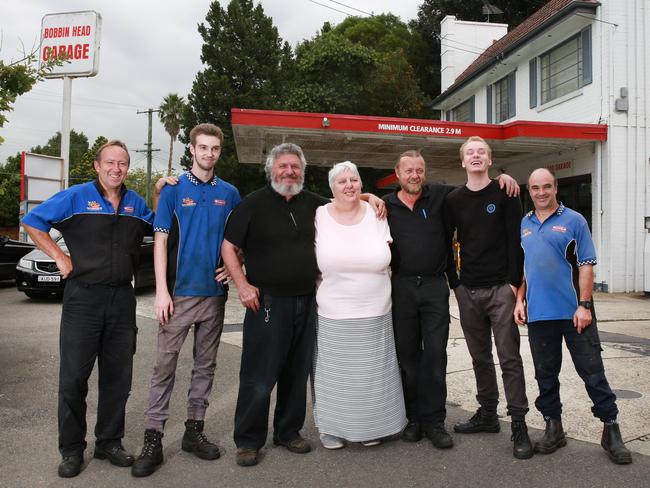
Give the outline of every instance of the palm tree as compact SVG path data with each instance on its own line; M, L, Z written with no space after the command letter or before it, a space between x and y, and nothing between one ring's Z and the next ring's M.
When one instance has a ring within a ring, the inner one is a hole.
M172 171L173 145L180 131L182 115L186 105L184 99L176 93L171 93L162 99L164 100L159 107L159 118L166 131L170 136L169 157L167 174L170 175Z

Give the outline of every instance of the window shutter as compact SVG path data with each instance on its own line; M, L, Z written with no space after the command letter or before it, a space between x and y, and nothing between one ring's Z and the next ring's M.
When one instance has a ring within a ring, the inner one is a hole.
M489 124L493 123L492 120L492 85L488 85L486 88L487 110L487 117L486 122Z
M508 75L507 87L508 93L508 118L513 118L516 114L516 76L514 71Z
M588 26L581 31L582 58L583 62L583 68L581 86L589 85L592 81L592 67L591 26Z
M529 108L535 108L537 105L537 58L532 58L529 63L529 91L530 89L529 98Z

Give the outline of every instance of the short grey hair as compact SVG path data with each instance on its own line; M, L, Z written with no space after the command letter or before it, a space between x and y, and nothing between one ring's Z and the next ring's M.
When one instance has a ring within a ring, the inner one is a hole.
M267 157L265 164L265 171L268 182L272 180L272 168L275 161L279 156L286 154L291 154L296 156L300 159L303 171L303 174L307 164L302 148L296 144L288 142L287 143L283 143L272 148Z
M361 178L358 169L356 165L350 161L346 161L335 164L331 169L328 174L328 180L330 189L333 189L334 183L337 176L342 173L346 171L352 172L358 177L361 184L362 184Z

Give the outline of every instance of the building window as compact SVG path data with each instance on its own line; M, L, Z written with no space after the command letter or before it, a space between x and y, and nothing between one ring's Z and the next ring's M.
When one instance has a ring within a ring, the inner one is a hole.
M450 116L448 120L456 122L474 122L474 95L471 98L451 109Z
M579 89L592 82L591 63L591 28L587 27L578 34L552 49L539 57L539 72L541 104L549 102Z
M494 108L495 122L497 123L502 122L516 115L515 88L516 82L515 71L506 76L492 85L492 90L489 90L488 103L488 123L491 123L491 109L493 104Z

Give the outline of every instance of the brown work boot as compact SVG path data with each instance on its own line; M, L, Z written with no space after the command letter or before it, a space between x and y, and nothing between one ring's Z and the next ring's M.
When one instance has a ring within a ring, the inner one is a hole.
M273 438L273 443L278 446L284 446L290 451L294 453L303 454L311 452L311 446L305 439L298 435L298 437L290 441L283 441L276 437Z
M240 466L245 467L249 467L258 464L258 458L259 450L252 448L238 448L236 455L236 463Z

